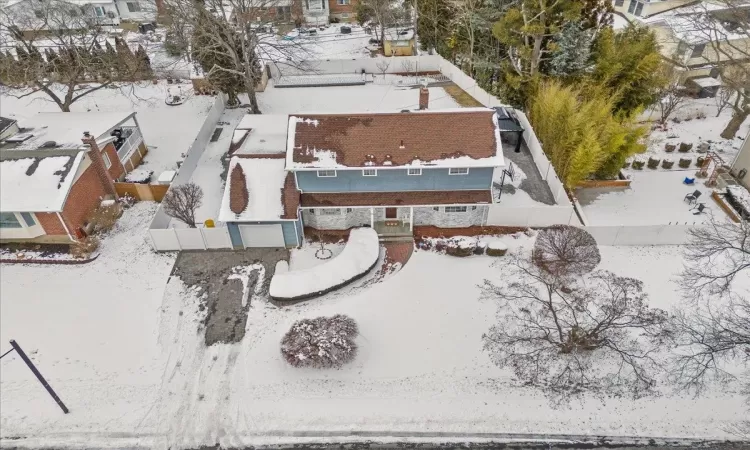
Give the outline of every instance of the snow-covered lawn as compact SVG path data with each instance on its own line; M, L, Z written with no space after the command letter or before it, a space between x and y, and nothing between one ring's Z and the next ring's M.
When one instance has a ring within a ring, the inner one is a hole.
M699 145L705 142L710 143L710 151L714 151L722 157L727 164L731 164L742 144L750 129L750 120L746 121L740 128L735 139L725 140L719 136L732 116L731 108L724 109L720 115L716 116L717 109L714 98L707 99L690 99L673 115L681 121L677 123L670 119L665 130L658 129L651 132L648 142L647 152L643 156L644 158L653 157L657 159L671 158L674 162L673 170L679 170L677 163L681 157L693 160L691 167L695 167L695 161L701 154L697 152ZM694 145L689 153L681 153L676 151L669 153L665 151L665 143L674 144L678 147L681 142ZM697 119L699 114L706 115L704 119ZM652 115L652 119L657 119L656 115Z
M214 97L193 95L191 84L182 84L183 90L189 96L183 105L169 106L165 104L167 86L166 82L160 82L156 85L149 83L124 84L118 89L105 88L94 92L80 99L71 106L71 110L82 112L137 111L136 119L142 130L144 141L149 148L149 152L140 168L153 171L156 178L162 171L176 169L177 161L182 160L181 154L186 153L197 134L214 101ZM22 119L32 116L39 112L58 112L59 108L42 94L37 93L21 99L4 94L0 96L0 116L14 118L23 123Z
M341 241L337 243L325 243L323 252L319 253L321 246L319 242L313 242L305 240L300 248L290 250L290 255L289 270L302 270L311 268L323 264L330 258L324 259L316 257L318 253L323 257L334 257L341 253L345 246L345 242Z
M590 225L644 225L689 224L700 223L707 220L709 212L724 216L723 212L710 197L712 190L704 185L705 179L697 179L693 186L682 184L685 177L695 178L696 169L677 171L652 171L645 169L625 172L632 180L629 188L595 188L577 189L576 195L583 208L584 213ZM695 215L691 209L695 207L684 200L685 196L696 190L702 192L697 203L705 203L706 209L703 214Z
M509 372L495 367L482 349L482 335L494 321L495 303L479 299L479 285L485 277L502 283L504 276L503 258L480 256L457 258L424 251L416 252L402 270L385 281L349 295L328 296L280 309L257 298L251 303L245 337L239 344L206 346L200 330L199 292L173 277L164 288L173 256L152 254L141 237L154 206L140 204L125 214L116 234L104 242L103 255L93 264L80 267L1 266L2 307L0 334L3 343L14 337L28 350L73 413L64 416L15 355L4 359L0 368L0 429L3 437L26 437L13 444L57 446L65 442L85 446L197 447L218 442L230 448L253 444L333 439L354 430L385 437L403 431L444 439L431 433L449 433L454 439L474 433L593 434L624 436L731 438L724 427L746 416L746 404L734 385L697 398L674 394L664 385L659 397L638 400L585 398L560 408L552 408L545 397L533 389L516 386ZM297 369L286 364L280 353L279 340L296 319L346 314L355 319L360 329L358 358L340 370ZM679 247L602 247L602 268L643 279L653 306L669 309L681 299L673 279L682 266ZM515 248L529 238L501 237Z
M370 55L370 51L366 48L369 44L369 39L375 36L366 33L364 29L360 26L355 24L332 24L323 30L318 29L315 35L298 37L293 41L297 44L310 56L306 59L343 59L367 57ZM351 27L351 33L347 34L341 34L340 29L341 25L346 25Z
M418 108L420 90L391 84L371 84L355 86L320 87L298 88L274 88L270 83L266 91L258 94L258 99L261 109L265 114L278 113L286 113L291 114L305 112L330 113L359 112L393 112L405 109L414 109ZM429 109L453 108L460 107L442 87L431 87Z

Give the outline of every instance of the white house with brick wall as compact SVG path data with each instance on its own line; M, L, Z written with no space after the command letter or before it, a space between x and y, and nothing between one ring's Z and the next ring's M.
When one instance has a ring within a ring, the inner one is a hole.
M133 112L89 113L42 113L22 122L19 132L0 141L0 242L64 243L73 241L85 235L87 215L105 199L116 197L114 183L140 162L146 148Z

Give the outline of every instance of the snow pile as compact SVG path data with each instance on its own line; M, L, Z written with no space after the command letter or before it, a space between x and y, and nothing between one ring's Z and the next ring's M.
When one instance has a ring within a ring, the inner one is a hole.
M750 192L742 186L727 186L727 193L738 207L744 209L744 213L750 215Z
M145 169L136 169L126 175L125 181L131 183L140 183L144 184L149 183L153 174L153 171Z
M380 247L377 234L372 228L358 228L352 230L346 245L341 254L324 264L308 269L275 274L271 280L270 289L270 296L277 300L287 300L308 298L326 293L345 285L367 273L377 262L380 251Z
M225 187L219 217L222 222L233 221L258 221L277 220L284 214L281 196L281 189L283 188L286 175L283 159L247 158L233 157L230 163L229 174L238 163L242 167L246 180L246 184L249 197L248 205L242 213L236 215L230 208L230 191L232 187L232 183L227 183Z
M495 240L487 243L487 248L491 250L506 251L508 250L508 245L502 241L500 240Z

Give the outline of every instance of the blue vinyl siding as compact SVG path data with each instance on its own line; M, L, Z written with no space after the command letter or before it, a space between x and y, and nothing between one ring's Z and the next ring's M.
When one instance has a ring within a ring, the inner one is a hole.
M286 247L296 247L301 245L302 234L301 219L296 221L256 222L230 222L226 224L228 228L233 248L244 248L240 231L238 225L250 224L281 224ZM295 225L299 232L299 240L297 239L297 235L295 232Z
M424 168L421 175L407 175L407 169L396 169L378 170L377 176L362 176L362 169L354 170L337 170L337 177L318 177L316 171L300 171L296 172L298 187L302 192L390 192L413 191L490 189L492 181L494 168L470 168L468 175L449 175L447 168L429 169Z

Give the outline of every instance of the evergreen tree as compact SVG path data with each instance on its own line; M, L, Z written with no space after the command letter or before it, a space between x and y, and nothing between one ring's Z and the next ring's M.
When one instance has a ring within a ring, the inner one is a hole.
M610 176L622 167L625 158L646 149L640 142L648 129L636 125L633 119L618 121L612 114L614 100L605 90L589 86L564 86L558 81L546 81L541 84L529 104L529 118L540 141L555 170L565 186L572 189L582 181L593 175Z
M611 29L604 29L598 37L593 49L593 57L596 64L591 76L593 82L603 87L615 98L614 112L619 115L631 116L643 110L654 102L654 92L667 83L661 70L662 59L656 37L652 31L646 28L632 25L616 33Z
M200 21L200 25L195 28L192 40L192 57L201 68L208 82L218 90L228 95L228 105L239 105L238 93L242 92L245 83L243 74L236 70L236 63L227 51L233 51L235 55L243 55L236 41L234 31L218 19L204 12ZM233 43L235 48L230 49L226 48L226 43Z
M581 16L583 29L593 30L595 35L596 34L603 29L612 26L613 22L613 15L614 11L613 2L609 0L583 0L583 7Z
M435 48L440 54L444 54L448 51L447 41L450 31L451 23L453 19L452 15L452 11L447 0L421 0L417 2L417 11L419 20L417 27L421 45L423 50L428 50Z
M135 57L138 62L138 75L140 79L151 79L153 76L153 72L151 66L150 60L144 48L139 44L136 52Z
M590 66L590 62L591 48L593 40L593 31L589 29L584 29L579 22L569 22L562 29L555 41L551 58L549 62L549 74L553 76L563 77L576 76Z

